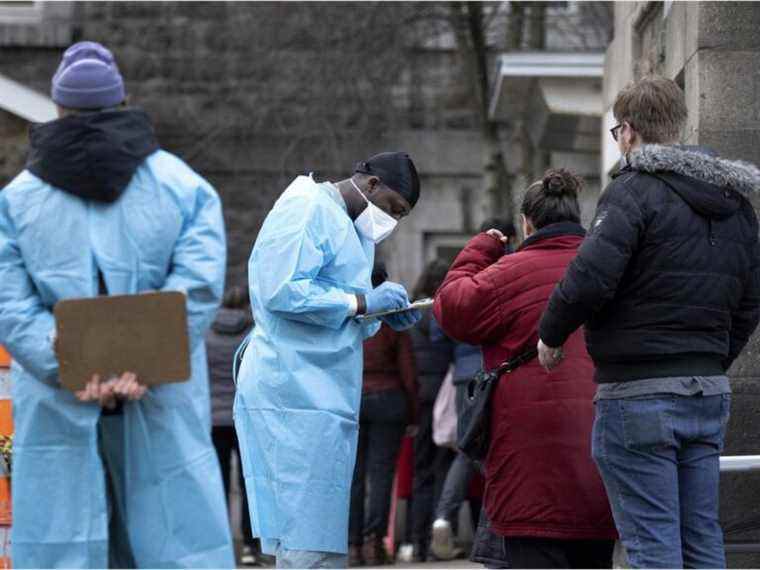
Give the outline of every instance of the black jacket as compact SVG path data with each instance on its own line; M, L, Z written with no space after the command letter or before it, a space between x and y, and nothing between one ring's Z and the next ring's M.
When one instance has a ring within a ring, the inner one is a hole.
M235 393L235 385L232 375L232 365L235 352L251 329L253 323L248 309L233 309L222 307L218 310L215 320L205 336L211 395L212 421L213 426L228 426L233 425L233 405Z
M585 322L587 347L596 365L597 382L615 382L655 377L723 374L748 341L760 318L760 246L758 242L758 219L747 197L760 191L760 171L753 165L721 159L698 149L676 146L646 145L630 155L628 164L602 194L590 231L561 283L556 287L540 323L540 338L549 346L561 346L573 331Z

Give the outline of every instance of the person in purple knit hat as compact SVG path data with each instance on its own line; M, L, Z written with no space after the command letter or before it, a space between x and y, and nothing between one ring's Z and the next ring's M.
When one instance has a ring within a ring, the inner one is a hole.
M82 41L67 49L60 65L52 80L52 98L59 107L81 110L92 110L113 107L125 103L126 97L124 83L112 54L107 48L95 42Z
M100 44L82 41L67 49L52 81L52 98L58 107L59 119L32 126L27 166L0 194L0 340L13 355L14 446L12 556L14 568L202 568L231 568L235 563L219 464L211 439L209 388L203 336L214 316L223 292L226 246L220 199L211 185L176 157L160 148L146 112L126 105L125 85L112 53ZM53 308L60 299L142 293L149 291L180 291L186 294L192 371L189 381L147 388L128 370L113 378L92 377L83 392L69 392L59 383Z

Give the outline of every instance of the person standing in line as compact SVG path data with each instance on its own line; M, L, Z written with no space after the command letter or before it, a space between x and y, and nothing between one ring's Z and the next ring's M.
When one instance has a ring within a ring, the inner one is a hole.
M361 410L356 464L352 484L349 529L349 566L375 566L389 562L383 541L387 531L393 483L403 433L413 434L416 430L417 414L417 374L411 338L408 332L396 332L384 323L377 334L364 342L364 365ZM371 284L376 288L388 279L384 263L377 262L373 271ZM369 508L365 519L365 496L369 492Z
M204 334L217 309L224 286L226 244L220 199L212 186L178 158L160 148L146 112L126 105L125 87L112 53L100 44L84 41L67 48L52 81L52 99L57 104L59 119L32 126L27 167L0 194L0 340L13 355L14 442L12 556L14 568L234 567L234 557L219 465L211 440L210 409ZM188 381L147 388L128 370L117 380L90 379L86 389L75 395L61 386L54 344L55 321L52 308L62 299L143 293L151 291L180 291L186 295L192 375Z
M459 452L449 468L436 509L436 517L432 529L431 551L435 557L441 560L447 560L455 558L462 551L455 546L453 529L460 507L467 497L472 479L479 471L479 467L464 454ZM453 380L456 391L456 403L457 413L461 411L469 382L482 368L482 352L480 348L466 343L455 342L453 350L455 369ZM505 254L513 252L516 245L516 231L513 222L491 217L481 225L481 232L497 228L507 239L505 246ZM470 499L470 506L474 532L479 517L480 500ZM444 334L437 325L434 334Z
M249 263L250 296L256 326L242 358L234 407L254 536L261 537L263 553L276 555L278 568L346 567L347 563L350 489L356 455L362 382L363 341L377 333L380 323L360 320L356 316L407 307L410 301L403 286L388 281L373 290L371 279L376 244L391 234L399 220L407 216L420 198L420 186L416 168L407 153L383 152L357 164L351 177L336 183L317 183L310 177L298 176L278 199L259 232ZM412 310L382 317L382 321L399 332L412 326L421 318L420 311Z
M441 492L446 474L455 456L454 450L437 446L433 439L433 409L436 398L445 376L453 360L453 344L443 335L434 333L437 326L430 312L426 312L417 326L410 331L418 372L419 394L419 426L414 441L414 456L412 494L409 516L408 532L411 536L413 547L413 561L424 562L428 559L431 531L435 507ZM432 297L444 279L449 265L445 262L436 258L428 264L419 278L415 288L415 298Z
M731 399L727 371L746 344L760 320L760 249L757 217L749 199L760 192L760 170L751 164L720 158L705 148L679 146L678 140L688 118L684 93L672 79L648 75L619 92L612 108L617 124L611 131L623 157L623 167L602 194L591 229L568 271L553 293L540 324L539 358L551 370L563 359L563 346L576 329L585 324L587 346L596 366L597 398L592 451L609 494L617 527L632 567L721 568L726 564L722 530L719 521L719 456L724 444Z
M513 568L611 568L616 532L605 490L591 456L590 437L593 419L593 367L579 330L567 342L567 359L550 374L533 358L499 379L491 394L489 448L484 462L486 483L485 507L491 532L503 537L501 554L495 558ZM583 181L566 170L551 170L526 190L520 210L525 240L514 254L503 255L507 237L495 228L472 239L456 259L436 296L434 314L444 331L456 340L482 346L486 370L494 370L503 362L524 354L536 346L538 322L552 290L576 254L585 233L580 223L579 194Z
M220 463L226 496L229 500L232 480L231 462L234 453L240 458L237 436L234 429L232 412L235 392L231 363L237 349L253 327L247 288L234 286L225 293L222 304L206 336L206 342L211 394L212 438ZM243 543L240 555L240 563L244 566L255 566L259 564L260 548L257 540L253 539L247 500L241 466L239 461L238 481L241 492L242 511L241 516L241 531Z

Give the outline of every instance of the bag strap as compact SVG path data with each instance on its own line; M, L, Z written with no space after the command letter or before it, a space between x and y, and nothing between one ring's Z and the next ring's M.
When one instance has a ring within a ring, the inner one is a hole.
M506 373L510 373L524 364L536 357L538 353L537 349L533 348L520 354L519 355L500 364L493 372L495 372L500 376Z

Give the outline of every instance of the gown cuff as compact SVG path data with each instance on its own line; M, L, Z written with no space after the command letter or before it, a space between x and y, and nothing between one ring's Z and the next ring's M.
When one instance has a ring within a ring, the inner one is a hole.
M351 294L347 294L347 299L349 304L348 313L348 317L353 317L357 315L358 309L358 301L356 295Z

